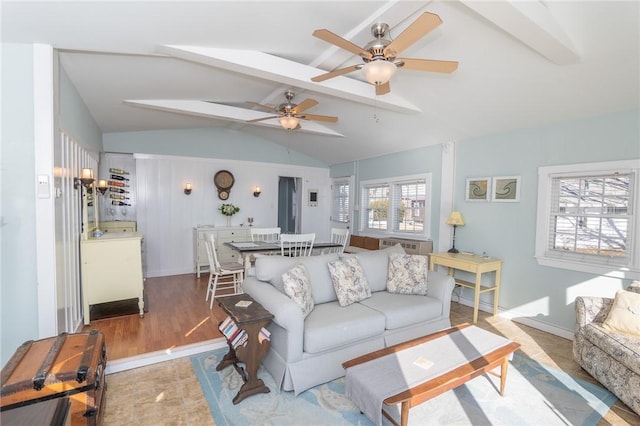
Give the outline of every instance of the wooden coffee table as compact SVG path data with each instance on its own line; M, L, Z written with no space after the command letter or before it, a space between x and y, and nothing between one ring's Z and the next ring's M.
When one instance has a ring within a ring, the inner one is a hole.
M399 424L384 409L384 405L391 406L401 404L400 425L407 426L410 409L432 398L457 387L478 376L487 373L495 374L491 371L501 366L500 379L500 394L504 395L507 374L508 362L513 352L519 348L520 344L489 332L469 324L465 324L373 352L348 361L342 364L346 371L345 381L347 393L370 420L379 424L383 414L394 424ZM415 365L419 358L423 367ZM375 412L372 407L378 407Z

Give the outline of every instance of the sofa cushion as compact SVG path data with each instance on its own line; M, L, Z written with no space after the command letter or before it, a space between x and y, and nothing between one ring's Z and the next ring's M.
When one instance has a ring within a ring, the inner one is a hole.
M300 306L305 317L314 309L314 301L312 297L312 292L306 268L303 264L299 264L283 274L282 279L285 293L295 302Z
M332 302L317 305L305 320L304 325L303 351L309 353L317 353L342 347L384 333L385 325L385 319L382 314L357 303L344 307L340 306L338 302Z
M323 255L293 258L280 256L265 256L256 258L255 268L256 270L256 278L262 281L269 282L280 291L284 293L282 278L282 274L298 264L303 264L306 268L310 281L314 303L319 304L337 300L330 274L327 266L328 262L338 260L338 253L331 253Z
M366 306L384 315L385 319L385 329L391 330L434 319L442 316L442 304L440 300L427 296L398 294L394 294L385 291L373 293L371 297L358 303Z
M327 263L335 291L340 305L347 306L371 296L371 291L366 277L361 265L356 258L347 258Z
M640 375L640 339L633 335L617 331L611 331L603 327L603 323L589 323L579 331L590 342L635 373Z
M387 291L391 293L427 295L427 256L390 253L389 256L387 286Z
M603 324L604 328L614 331L618 331L631 334L640 337L640 294L633 292L623 290L619 290L616 294L613 304L606 319Z
M351 256L357 258L364 270L372 292L386 291L388 268L388 254L393 253L406 254L400 243L393 246L380 250L358 253L354 255L348 254L343 254L342 258Z

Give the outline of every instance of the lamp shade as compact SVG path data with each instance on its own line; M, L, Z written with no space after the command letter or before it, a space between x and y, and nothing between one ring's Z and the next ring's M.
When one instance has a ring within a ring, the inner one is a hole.
M281 117L280 116L279 121L282 127L288 130L292 130L296 128L297 127L299 122L297 117L291 116L286 115Z
M463 226L464 222L462 218L461 213L457 211L452 211L446 222L446 224L450 225Z
M377 85L381 85L387 83L397 70L397 68L395 64L386 60L379 59L371 61L365 64L362 69L366 80L372 84Z

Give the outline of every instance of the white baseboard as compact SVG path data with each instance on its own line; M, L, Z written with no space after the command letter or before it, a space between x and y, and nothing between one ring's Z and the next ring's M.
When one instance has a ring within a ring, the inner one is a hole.
M498 316L526 325L551 334L571 340L573 340L574 330L570 330L547 323L538 319L527 316L514 310L505 310L499 307L498 310ZM493 305L480 300L479 310L484 312L491 313L493 312ZM460 304L474 308L473 307L473 300L461 297L457 300Z
M139 355L107 362L105 373L110 374L128 370L144 366L193 355L200 353L223 348L228 346L224 338L220 338L211 340L173 348Z

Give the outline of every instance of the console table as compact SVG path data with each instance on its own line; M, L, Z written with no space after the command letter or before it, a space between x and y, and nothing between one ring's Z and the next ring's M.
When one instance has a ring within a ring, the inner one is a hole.
M475 282L471 282L455 278L456 285L474 290L474 305L473 324L477 323L479 303L479 298L481 293L494 291L493 312L493 316L497 315L501 274L501 270L502 260L494 258L488 258L476 255L460 253L441 252L430 254L429 270L433 271L436 264L448 267L448 274L453 277L455 270L469 272L475 274ZM482 273L495 272L494 282L493 286L483 286L481 283Z
M220 297L218 301L219 305L231 318L239 328L243 329L247 332L248 338L245 346L238 346L235 350L231 342L227 340L229 351L223 358L216 368L217 372L232 364L242 377L244 383L237 394L233 399L233 403L237 404L247 397L259 393L269 393L270 389L257 376L257 371L262 360L270 346L270 341L266 339L260 342L259 336L261 329L271 321L273 315L247 294ZM242 307L235 305L241 301L248 301L252 302L248 307ZM245 369L238 365L239 361L245 364Z

